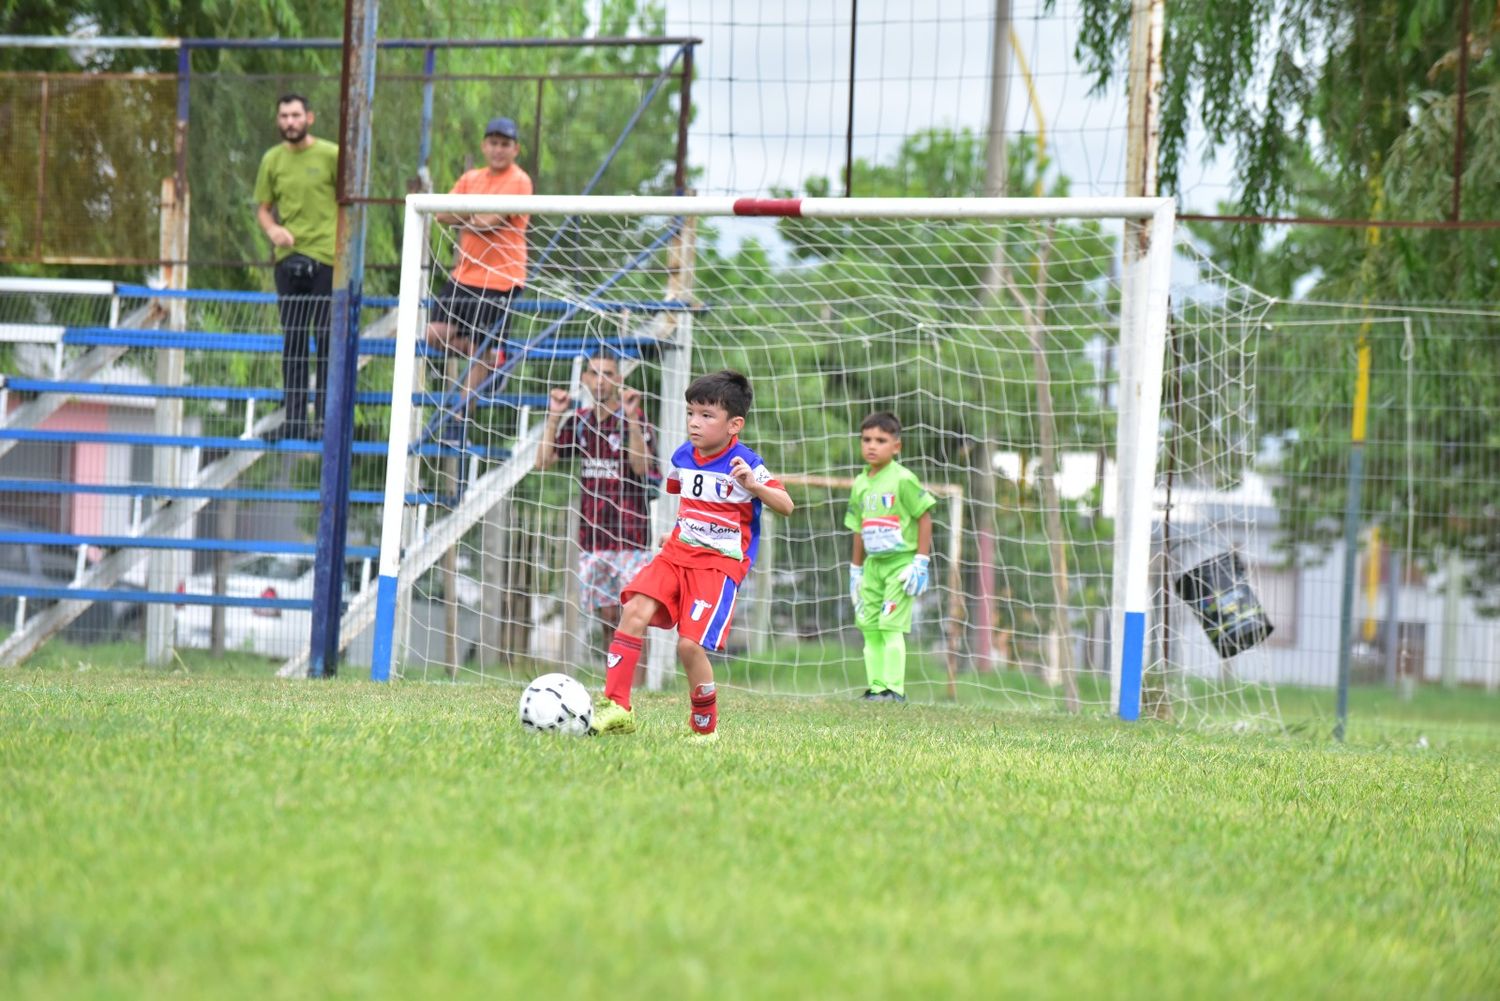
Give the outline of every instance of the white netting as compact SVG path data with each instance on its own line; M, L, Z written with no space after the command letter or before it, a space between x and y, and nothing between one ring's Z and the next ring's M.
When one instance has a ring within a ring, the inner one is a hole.
M398 617L398 660L423 677L442 669L518 679L555 667L599 678L607 629L580 605L576 465L527 474L512 488L500 475L510 449L536 442L551 387L567 387L580 406L579 371L588 355L608 354L643 394L663 458L681 438L683 377L731 367L749 375L756 395L743 437L787 485L798 509L786 520L766 512L761 556L741 593L726 653L715 661L720 684L795 695L859 693L867 683L845 584L853 535L843 527L851 480L862 468L856 444L860 421L873 410L892 410L904 424L902 460L935 493L934 588L920 600L908 647L907 692L913 699L1109 709L1108 621L1113 554L1120 223L902 220L532 217L533 276L508 319L501 372L467 410L463 449L439 445L446 417L439 406L418 407L410 487L440 501L411 510L403 570L423 611ZM1262 300L1217 274L1175 289L1157 507L1173 513L1154 528L1153 610L1144 686L1146 712L1183 720L1275 716L1274 702L1253 682L1255 650L1221 662L1171 585L1183 571L1219 553L1254 553L1243 493L1253 434L1251 364ZM469 361L421 352L419 369L429 393L457 385ZM454 231L436 226L429 289L442 288L455 257ZM673 645L653 630L658 666ZM665 685L680 685L669 657ZM422 544L446 534L454 544Z

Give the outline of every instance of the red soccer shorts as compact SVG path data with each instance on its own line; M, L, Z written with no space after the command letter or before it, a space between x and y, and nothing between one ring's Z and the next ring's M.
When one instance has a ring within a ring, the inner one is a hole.
M679 566L657 557L639 572L621 593L621 603L628 602L633 594L642 594L660 603L650 625L664 629L677 627L680 636L698 643L707 650L722 650L728 633L738 589L735 582L720 570Z

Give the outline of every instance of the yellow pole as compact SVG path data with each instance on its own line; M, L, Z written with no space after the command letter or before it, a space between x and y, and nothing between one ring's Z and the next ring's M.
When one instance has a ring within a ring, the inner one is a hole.
M1376 637L1380 577L1383 564L1383 540L1379 525L1373 525L1370 530L1367 554L1365 588L1366 614L1362 621L1362 638L1367 643L1373 642Z
M1045 118L1033 77L1013 24L1009 29L1011 48L1026 86L1030 105L1037 122L1037 176L1034 188L1034 194L1039 197L1044 194L1043 172L1046 165L1046 127Z
M1360 325L1357 343L1357 377L1353 405L1347 493L1344 523L1344 560L1340 618L1340 644L1338 662L1335 740L1342 741L1346 733L1354 595L1356 586L1356 564L1358 544L1358 528L1362 490L1371 365L1369 334L1372 323L1367 311ZM1379 244L1379 227L1371 226L1366 229L1366 253L1362 268L1362 283L1366 291L1365 304L1373 278L1374 256ZM1383 209L1383 191L1377 165L1370 183L1372 195L1372 219L1380 219Z

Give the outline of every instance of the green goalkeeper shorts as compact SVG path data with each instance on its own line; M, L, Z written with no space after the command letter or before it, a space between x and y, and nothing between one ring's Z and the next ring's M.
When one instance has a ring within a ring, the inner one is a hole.
M861 609L856 622L861 631L911 632L914 598L906 594L899 576L911 563L914 554L905 553L893 558L866 558L860 592Z

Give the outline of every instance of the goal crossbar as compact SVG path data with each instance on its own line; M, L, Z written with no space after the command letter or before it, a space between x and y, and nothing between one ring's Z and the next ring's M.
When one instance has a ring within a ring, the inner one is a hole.
M407 210L422 215L440 212L557 215L580 214L612 216L733 216L748 217L1020 220L1073 219L1153 219L1164 213L1176 217L1172 199L1131 197L1107 198L750 198L698 196L540 196L420 194L407 196Z

